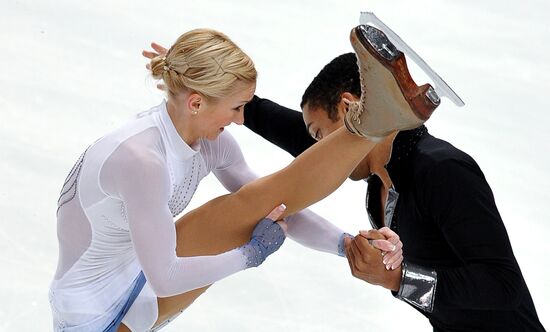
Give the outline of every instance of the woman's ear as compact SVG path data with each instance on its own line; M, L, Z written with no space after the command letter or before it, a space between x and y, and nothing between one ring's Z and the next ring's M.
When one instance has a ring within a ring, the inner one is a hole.
M188 108L191 112L194 115L198 114L199 111L203 103L203 97L196 93L191 93L187 99L187 104Z

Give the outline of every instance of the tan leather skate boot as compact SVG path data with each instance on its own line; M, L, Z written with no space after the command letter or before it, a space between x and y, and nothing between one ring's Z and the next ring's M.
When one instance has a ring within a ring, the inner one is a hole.
M350 36L351 43L356 53L360 73L362 94L360 102L350 104L345 119L346 126L352 133L372 139L384 137L396 130L403 130L415 128L424 123L440 103L440 98L430 84L426 84L419 87L413 80L408 69L404 54L393 45L382 31L368 25L360 25L352 30Z

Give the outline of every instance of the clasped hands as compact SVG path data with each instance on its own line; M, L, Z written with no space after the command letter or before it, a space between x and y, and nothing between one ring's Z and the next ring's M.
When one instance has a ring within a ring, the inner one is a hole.
M344 241L347 259L353 276L374 285L379 285L394 291L398 291L400 286L401 278L401 264L403 260L403 256L402 243L397 234L386 227L379 230L360 231L358 235L354 237L347 237Z

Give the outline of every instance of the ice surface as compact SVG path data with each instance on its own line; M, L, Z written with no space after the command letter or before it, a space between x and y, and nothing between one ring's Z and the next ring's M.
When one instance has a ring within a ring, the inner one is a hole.
M544 326L550 327L550 287L548 283L550 242L550 193L550 130L546 127L550 118L550 56L550 29L548 23L550 2L538 0L510 1L403 1L251 1L182 1L106 0L78 1L4 0L0 2L0 210L2 214L0 225L0 331L49 331L50 315L47 297L48 285L55 271L57 255L55 211L58 194L67 173L86 146L137 113L157 104L162 97L147 74L140 52L152 40L169 46L181 33L200 26L222 30L252 56L259 71L257 94L297 109L304 89L326 63L339 54L352 51L348 38L360 11L374 11L450 83L467 103L463 110L444 102L427 123L432 134L445 139L472 155L479 163L491 185L518 260ZM427 320L408 305L393 298L389 292L353 278L344 259L308 250L288 240L280 251L259 268L241 273L215 285L164 331L396 331L400 330L429 331ZM361 228L369 228L363 207L365 184L349 182L334 194L313 208L352 234ZM291 158L243 128L231 127L250 164L262 175L286 166ZM191 206L195 206L225 191L211 176L201 184Z

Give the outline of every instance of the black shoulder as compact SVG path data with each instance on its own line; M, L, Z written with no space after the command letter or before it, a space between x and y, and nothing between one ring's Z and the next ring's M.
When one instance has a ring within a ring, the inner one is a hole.
M417 153L414 160L414 167L416 175L422 178L430 177L443 179L444 178L461 178L467 174L485 180L485 176L476 161L470 155L454 146L450 143L446 141L427 134L417 143ZM452 179L445 179L447 181Z

